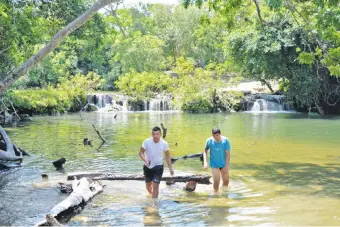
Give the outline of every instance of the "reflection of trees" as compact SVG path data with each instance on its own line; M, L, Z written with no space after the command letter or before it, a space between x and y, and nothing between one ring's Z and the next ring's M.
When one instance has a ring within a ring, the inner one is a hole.
M262 164L234 164L233 169L238 170L257 171L252 177L257 178L255 179L266 181L270 181L271 183L289 186L298 186L303 187L306 189L311 189L310 194L313 195L318 195L334 197L340 197L340 164L332 164L320 165L309 163L299 163L277 162ZM318 190L313 189L312 186L318 186ZM292 193L290 190L285 193Z

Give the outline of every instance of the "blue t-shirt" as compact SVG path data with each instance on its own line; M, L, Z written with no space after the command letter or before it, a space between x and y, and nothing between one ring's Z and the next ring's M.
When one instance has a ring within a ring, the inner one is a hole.
M224 168L226 165L226 151L230 151L231 147L229 141L226 137L222 136L221 139L221 141L217 142L215 141L213 137L208 138L206 142L205 150L209 150L210 148L210 167L213 168Z

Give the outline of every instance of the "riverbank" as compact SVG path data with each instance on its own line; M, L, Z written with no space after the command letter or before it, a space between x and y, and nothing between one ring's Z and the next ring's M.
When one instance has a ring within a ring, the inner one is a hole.
M83 78L77 78L56 88L50 87L45 89L15 90L9 93L9 99L14 105L7 108L12 111L7 113L7 117L11 116L15 120L19 116L27 116L73 112L78 112L88 104L90 104L86 110L107 112L114 111L167 111L172 110L192 112L196 113L244 111L289 111L293 109L291 105L285 104L284 96L280 95L270 95L270 90L260 82L253 81L249 82L242 82L235 86L231 86L217 90L213 94L211 99L193 99L189 102L183 103L182 99L171 94L164 95L156 94L149 98L133 97L125 95L118 91L87 91L86 86L78 87ZM274 83L270 86L277 89L278 85ZM10 117L7 121L11 121ZM13 113L15 109L16 114Z

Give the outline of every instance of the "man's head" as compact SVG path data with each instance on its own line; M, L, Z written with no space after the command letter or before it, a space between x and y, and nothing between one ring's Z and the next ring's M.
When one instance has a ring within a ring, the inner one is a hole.
M161 134L161 129L157 126L155 126L152 130L152 136L154 141L157 142L160 140Z
M221 139L221 132L219 128L216 127L212 129L212 135L215 140L216 141L220 141Z

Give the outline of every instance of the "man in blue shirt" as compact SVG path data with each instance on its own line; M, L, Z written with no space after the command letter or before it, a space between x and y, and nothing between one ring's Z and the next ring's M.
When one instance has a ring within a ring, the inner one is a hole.
M229 182L229 171L230 151L231 147L229 141L226 137L222 136L219 128L212 128L212 137L208 138L206 142L205 148L205 152L203 154L204 168L208 169L207 158L207 154L210 149L210 167L212 168L212 172L214 192L217 193L219 189L220 179L222 176L223 186L228 186Z

